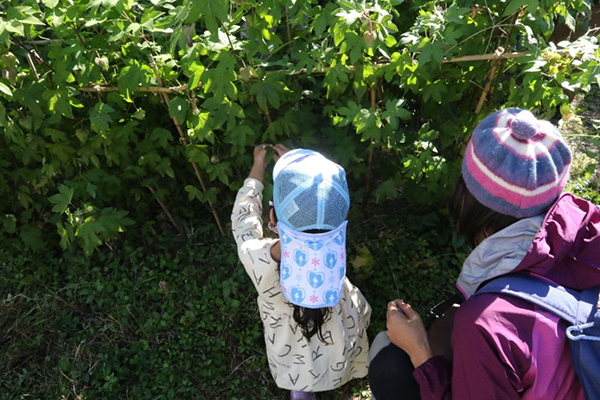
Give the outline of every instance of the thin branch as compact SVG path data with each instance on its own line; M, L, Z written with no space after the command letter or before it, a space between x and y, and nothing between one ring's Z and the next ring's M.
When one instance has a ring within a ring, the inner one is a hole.
M232 42L228 31L223 21L221 21L221 24L228 40L232 52L234 51L234 47ZM247 67L245 62L243 58L240 58L241 61L244 68L246 68Z
M187 140L186 136L176 116L173 116L172 119L180 136L180 141L186 148L189 144ZM214 217L220 232L222 236L225 236L225 233L217 213L211 200L208 200L209 209L212 213ZM207 190L206 186L200 172L200 170L196 162L191 162L198 180L199 180L203 191L206 192ZM155 74L158 83L162 86L162 79L160 76L156 63L152 57L150 57L151 64ZM168 108L171 101L169 97L168 92L161 92L161 94Z
M368 205L368 199L371 193L371 183L372 169L374 148L372 147L374 140L371 136L370 141L371 145L368 154L367 167L365 180L366 180L365 184L366 188L365 192L365 196L363 200L363 207L365 210ZM375 84L369 91L371 107L372 111L376 113L377 109Z
M158 93L171 93L183 91L186 91L188 88L187 84L173 87L163 87L161 86L144 88L146 87L141 87L135 90L135 92ZM78 88L79 91L86 92L106 93L107 92L119 92L119 87L105 86L96 85L92 87L86 87Z
M171 222L173 225L177 230L182 237L186 236L184 231L178 223L177 223L172 215L166 206L160 199L155 196L155 191L153 187L149 185L145 186L149 189L155 199L168 217Z
M35 46L38 45L42 46L47 45L54 43L62 42L64 40L60 39L43 39L39 40L33 40L21 42L26 45L31 45Z
M495 75L496 70L501 61L496 60L492 62L492 67L488 74L486 83L484 88L475 111L475 114L479 114L482 108L486 98L490 90L491 85Z
M498 60L513 59L523 57L531 55L523 52L514 52L512 53L507 53L499 54L495 53L491 54L477 55L464 56L455 58L449 60L445 59L442 63L449 63L470 62L475 61Z
M285 7L286 21L287 34L288 38L288 43L292 41L291 28L290 26L288 9L289 8Z
M523 52L512 52L514 53L473 55L458 57L450 59L444 59L443 64L494 60L514 59L531 55ZM184 85L169 87L158 86L150 87L141 87L135 90L135 92L156 93L171 93L185 91L189 89L186 83ZM80 91L85 92L103 93L110 92L119 92L118 87L96 85L92 87L86 87L76 88ZM311 74L326 73L332 68L326 67L324 68L313 68L310 72ZM307 69L303 68L289 73L290 76L299 75L308 73ZM373 64L374 69L386 67L389 63ZM354 66L350 65L346 67L351 72L355 70ZM282 71L266 71L266 75Z

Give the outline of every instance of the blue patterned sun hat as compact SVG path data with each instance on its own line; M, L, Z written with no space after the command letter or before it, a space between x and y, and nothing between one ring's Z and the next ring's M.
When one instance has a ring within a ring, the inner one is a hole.
M317 152L306 149L296 149L286 153L275 164L273 172L273 197L274 209L277 216L281 247L280 278L281 285L285 298L293 304L309 308L331 307L337 305L342 292L346 269L346 257L345 246L347 215L350 203L348 188L344 169ZM318 233L308 233L313 230L326 231Z
M274 208L278 221L282 221L290 227L297 231L318 230L332 230L337 228L345 221L349 209L350 201L345 172L343 168L317 152L306 149L295 149L284 154L275 164L273 172L273 198Z
M347 221L344 221L337 229L322 233L307 233L296 231L280 220L278 226L281 246L280 279L283 294L288 301L296 305L309 308L316 308L331 307L338 304L342 293L346 269L346 259L345 242Z

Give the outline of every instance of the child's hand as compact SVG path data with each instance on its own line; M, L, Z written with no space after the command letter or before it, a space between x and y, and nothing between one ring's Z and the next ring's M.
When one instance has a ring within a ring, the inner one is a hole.
M253 154L254 159L252 168L247 178L253 178L258 180L262 182L264 178L264 174L267 164L266 160L267 148L272 145L266 144L262 144L254 147Z
M253 154L254 160L252 169L248 177L260 180L262 182L264 178L264 174L267 164L267 160L266 158L268 149L271 148L273 151L273 160L276 161L282 156L290 150L285 146L281 144L277 144L273 145L269 144L261 144L254 147Z
M275 162L277 162L279 158L289 151L291 150L282 144L274 144L276 145L271 146L274 152L273 154L273 158Z
M254 161L253 166L265 169L267 164L266 160L267 148L272 147L272 145L268 144L261 144L254 147L253 155L254 157Z
M387 320L387 333L390 341L403 350L409 355L414 366L416 368L432 357L426 331L423 323L418 313L408 304L401 300L395 300L388 303Z

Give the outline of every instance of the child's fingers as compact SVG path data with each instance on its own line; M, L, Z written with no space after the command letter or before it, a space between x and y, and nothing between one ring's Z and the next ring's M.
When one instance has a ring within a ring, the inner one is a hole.
M272 146L272 147L275 152L273 156L276 162L278 158L282 156L289 151L291 150L284 145L282 144L276 144Z
M254 149L253 153L255 158L263 157L266 155L267 149L267 148L271 146L272 145L266 144L259 144L254 147Z

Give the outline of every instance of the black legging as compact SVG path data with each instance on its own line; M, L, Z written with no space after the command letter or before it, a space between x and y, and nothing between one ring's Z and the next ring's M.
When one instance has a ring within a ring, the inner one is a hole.
M368 377L371 390L376 400L420 400L420 393L418 384L412 375L414 368L408 355L402 350L393 344L390 344L380 350L370 363Z

